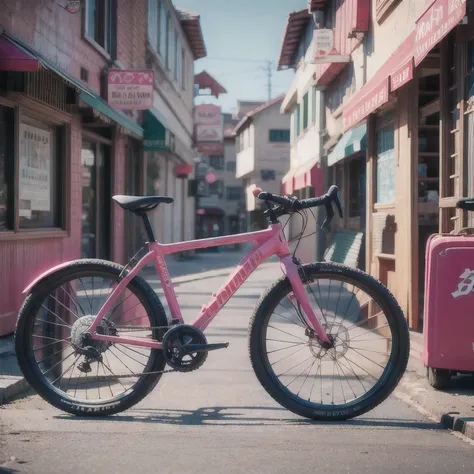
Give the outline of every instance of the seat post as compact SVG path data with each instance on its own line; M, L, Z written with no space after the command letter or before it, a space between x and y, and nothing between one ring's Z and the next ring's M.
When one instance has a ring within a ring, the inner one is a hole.
M150 219L147 213L145 212L141 212L143 213L139 213L140 217L142 218L149 243L155 242L156 241L151 223Z

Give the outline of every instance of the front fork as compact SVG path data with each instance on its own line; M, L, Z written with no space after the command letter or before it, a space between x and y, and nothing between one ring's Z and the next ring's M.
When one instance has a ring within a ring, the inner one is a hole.
M295 263L290 255L285 257L281 258L281 268L283 272L289 280L293 290L293 293L299 303L302 310L302 315L304 318L308 327L313 329L322 344L324 348L330 348L333 344L322 325L320 322L323 316L322 314L316 314L310 304L308 295L305 289L298 270L299 264Z

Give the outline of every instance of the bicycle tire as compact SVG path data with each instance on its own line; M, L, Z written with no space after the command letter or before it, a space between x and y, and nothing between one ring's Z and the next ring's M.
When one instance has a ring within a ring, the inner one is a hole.
M112 398L105 403L96 401L88 403L83 401L78 401L61 392L46 381L34 358L33 349L29 339L30 330L40 306L52 287L57 287L61 282L71 280L76 274L85 277L94 273L108 275L113 278L118 278L124 267L118 264L104 260L92 259L81 259L74 262L38 283L32 290L25 300L19 312L15 330L15 346L16 354L20 368L25 378L32 388L46 401L53 406L65 412L79 416L107 416L121 412L137 404L153 390L159 381L162 374L150 374L139 377L131 393L115 396L119 399ZM127 287L137 296L145 309L151 325L164 327L168 326L168 320L160 300L149 284L141 276L135 276L129 283ZM161 350L151 349L146 371L162 371L165 367L166 363ZM152 331L154 338L161 338L160 331L156 329Z
M325 278L335 276L342 277L346 282L354 281L378 302L377 303L384 311L391 328L393 340L392 363L390 372L385 377L385 381L378 390L362 400L357 399L344 405L332 406L324 405L324 409L317 409L310 402L304 403L295 397L290 397L269 367L265 348L264 333L267 322L281 299L287 295L292 289L288 277L283 277L276 281L260 298L249 324L248 348L253 369L258 380L269 395L278 403L292 412L303 417L321 421L343 421L357 417L373 409L387 399L394 390L405 372L407 366L410 348L410 342L408 326L402 310L391 292L380 282L361 270L334 263L321 262L303 265L299 272L304 282L304 274L308 279Z

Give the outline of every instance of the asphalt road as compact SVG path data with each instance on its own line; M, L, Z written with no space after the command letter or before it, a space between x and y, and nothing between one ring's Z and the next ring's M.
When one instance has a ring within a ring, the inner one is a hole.
M247 349L247 325L256 299L277 275L279 268L275 265L257 271L233 298L207 331L210 341L229 341L229 349L211 353L206 363L199 371L188 374L166 374L155 390L135 408L110 418L98 420L83 420L59 412L34 395L26 397L0 410L0 423L4 432L0 444L0 472L49 474L82 473L200 473L312 473L327 471L333 473L473 473L474 447L446 431L394 396L368 414L350 422L331 424L309 422L283 409L270 398L259 384L250 365ZM211 292L223 282L221 277L179 285L178 291L186 320L191 320Z

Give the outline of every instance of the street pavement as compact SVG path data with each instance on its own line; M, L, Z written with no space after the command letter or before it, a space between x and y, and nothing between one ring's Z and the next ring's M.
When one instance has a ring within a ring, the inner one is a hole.
M328 469L332 474L341 473L473 473L474 447L465 440L451 434L394 395L371 412L357 419L342 423L315 423L294 415L276 404L258 383L250 364L247 346L248 322L258 297L281 274L277 263L269 263L257 270L229 302L206 331L210 342L230 342L229 349L211 352L203 368L189 374L166 373L155 390L136 407L109 418L97 420L75 418L56 410L32 393L0 409L0 422L4 431L0 443L0 473L62 473L182 473L315 473ZM217 290L226 277L220 276L178 284L177 292L186 321L191 321L213 291Z

